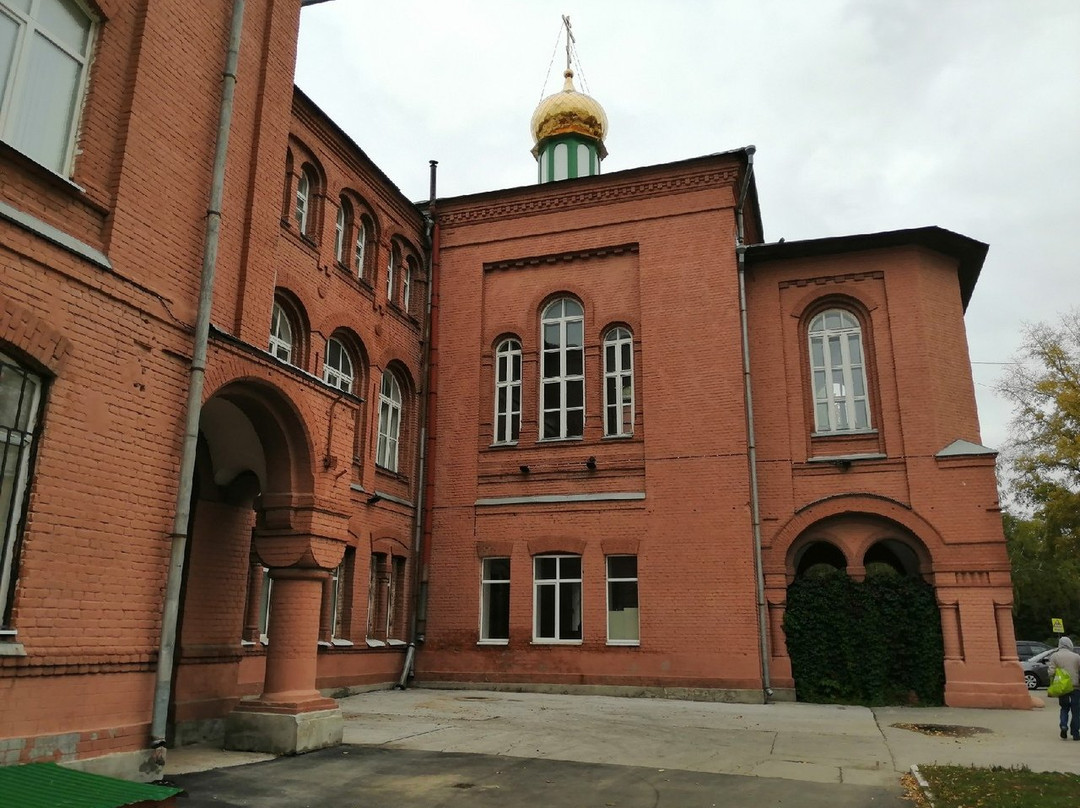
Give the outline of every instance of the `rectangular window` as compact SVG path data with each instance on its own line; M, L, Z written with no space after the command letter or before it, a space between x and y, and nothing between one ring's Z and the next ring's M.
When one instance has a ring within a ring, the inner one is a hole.
M580 642L582 638L582 596L581 557L577 555L547 555L534 557L534 642Z
M20 542L26 493L29 487L35 431L39 412L42 383L40 378L5 355L0 354L0 531L0 627L8 628L17 574L18 546Z
M262 577L262 582L260 598L259 619L259 629L260 641L264 644L268 643L269 623L271 607L272 580L269 575L269 569L264 567Z
M341 637L343 626L342 616L345 598L345 583L346 577L345 564L344 562L331 572L331 578L329 583L330 591L330 607L329 611L330 627L330 634L332 639Z
M404 635L404 617L405 581L406 559L401 556L392 556L391 573L388 585L386 631L387 638L400 640Z
M635 645L639 644L639 622L637 557L629 555L607 556L607 592L608 644L618 644Z
M387 556L383 553L375 553L371 555L370 571L367 634L368 645L384 645L386 625L385 621L387 601L386 596L389 584L389 578L386 567Z
M510 592L510 559L505 557L483 558L482 563L480 642L505 643L509 638Z
M521 410L521 372L522 364L520 343L514 339L508 339L500 343L495 354L496 383L495 388L495 443L516 443L519 437Z

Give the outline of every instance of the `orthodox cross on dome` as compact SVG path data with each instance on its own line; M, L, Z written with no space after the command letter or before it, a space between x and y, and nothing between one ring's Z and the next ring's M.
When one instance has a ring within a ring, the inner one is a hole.
M533 114L531 123L534 145L532 152L538 163L538 178L540 183L591 176L600 173L600 162L608 154L604 142L607 129L607 117L601 105L588 95L578 92L574 86L574 72L571 66L575 56L576 41L569 16L561 15L562 27L565 31L566 68L564 74L565 82L562 90L542 99ZM557 51L557 44L551 60Z

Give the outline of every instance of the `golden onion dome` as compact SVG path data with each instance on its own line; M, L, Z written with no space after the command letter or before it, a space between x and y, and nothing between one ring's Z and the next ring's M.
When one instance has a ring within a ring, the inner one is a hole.
M604 152L603 141L607 131L607 117L601 105L590 96L576 91L573 84L573 71L569 68L564 72L565 82L562 91L549 95L540 102L531 118L531 128L535 145L550 137L563 134L579 134L600 141L600 150Z

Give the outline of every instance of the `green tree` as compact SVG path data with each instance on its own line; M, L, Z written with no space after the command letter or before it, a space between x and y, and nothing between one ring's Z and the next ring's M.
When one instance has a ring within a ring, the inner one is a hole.
M1080 632L1080 311L1064 314L1057 323L1043 323L1028 327L1019 357L997 388L1014 406L1010 440L1005 451L1003 472L1009 498L1024 517L1005 514L1004 524L1014 579L1014 617L1018 634L1036 639L1050 634L1050 617L1064 617L1066 631Z

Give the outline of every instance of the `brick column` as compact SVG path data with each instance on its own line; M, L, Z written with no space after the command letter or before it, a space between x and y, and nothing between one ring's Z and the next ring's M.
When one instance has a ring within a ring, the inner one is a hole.
M337 702L322 697L316 689L317 653L324 583L330 575L323 569L280 568L269 571L273 582L268 636L269 640L263 693L256 702L261 710L271 706L276 711L293 713L335 708Z

